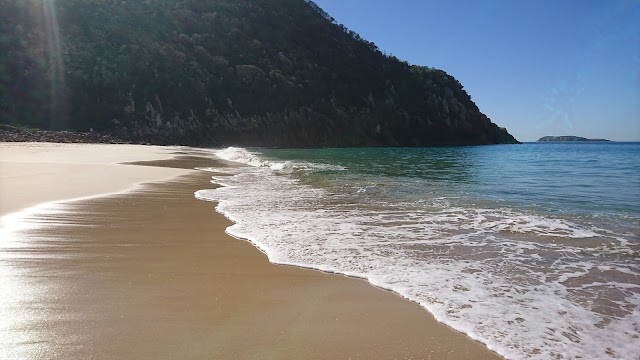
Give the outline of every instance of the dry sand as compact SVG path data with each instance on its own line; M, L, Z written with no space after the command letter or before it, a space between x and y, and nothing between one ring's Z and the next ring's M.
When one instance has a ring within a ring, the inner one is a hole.
M0 359L480 359L499 358L482 345L436 322L424 309L394 294L374 287L364 281L316 271L270 264L265 256L248 243L223 234L230 221L213 211L215 204L196 200L192 192L209 186L210 173L185 170L198 166L212 166L216 163L199 151L175 148L133 147L118 145L67 145L56 155L57 145L37 144L35 154L30 146L0 144L2 209L20 209L41 201L73 198L127 189L141 181L165 179L127 192L38 207L8 217L12 222L0 239ZM46 180L56 185L41 191L32 177L44 176L27 165L47 168ZM135 165L117 165L119 161L143 160ZM8 173L15 168L21 171L17 177ZM22 201L22 192L29 192L28 200ZM186 151L173 160L162 160ZM83 180L97 183L85 186ZM15 201L6 205L3 199Z
M133 145L85 144L19 143L0 143L0 216L41 203L123 191L134 186L138 183L152 181L159 181L187 173L187 170L155 167L135 167L118 164L123 162L142 160L158 160L171 158L172 154L182 152L182 147L168 147Z

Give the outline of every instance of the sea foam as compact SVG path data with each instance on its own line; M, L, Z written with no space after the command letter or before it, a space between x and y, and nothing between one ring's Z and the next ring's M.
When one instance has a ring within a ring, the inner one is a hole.
M216 209L235 223L226 230L230 235L250 241L276 263L306 267L368 279L373 285L394 291L424 307L439 320L481 342L507 358L590 358L635 358L638 353L640 290L637 246L620 234L565 219L518 209L487 206L454 196L397 195L412 192L402 189L407 185L374 177L349 178L347 169L341 166L308 162L268 160L246 149L230 148L215 153L221 158L246 164L250 167L208 169L217 174L212 181L225 187L197 191L195 196L200 199L219 202ZM345 171L344 179L337 183L314 183L295 175L291 171L325 171ZM401 188L400 192L389 194L392 187Z

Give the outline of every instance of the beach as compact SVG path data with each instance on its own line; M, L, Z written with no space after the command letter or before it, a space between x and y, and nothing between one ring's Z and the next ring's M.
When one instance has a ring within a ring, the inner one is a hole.
M500 357L481 344L437 322L422 307L391 292L374 287L364 280L295 267L274 265L248 242L231 237L223 231L233 223L213 210L217 204L196 199L193 192L216 186L208 182L213 174L193 168L231 166L200 149L122 145L1 144L0 148L2 236L0 254L0 359L394 359L491 359Z

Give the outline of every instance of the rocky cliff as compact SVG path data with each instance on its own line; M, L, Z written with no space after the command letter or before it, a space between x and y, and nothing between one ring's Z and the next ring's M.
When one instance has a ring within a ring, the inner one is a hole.
M518 142L504 129L497 126L481 112L457 80L442 70L411 65L381 51L373 44L336 22L312 1L298 0L59 0L55 2L0 0L0 121L52 129L92 130L158 143L177 143L203 145L243 145L289 147L342 146L409 146L514 143Z

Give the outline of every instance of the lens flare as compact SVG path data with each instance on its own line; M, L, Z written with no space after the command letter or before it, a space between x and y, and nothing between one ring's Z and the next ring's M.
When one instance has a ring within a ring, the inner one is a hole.
M66 127L67 123L65 87L65 78L63 52L60 31L55 3L55 0L44 0L41 5L44 23L44 29L48 49L50 84L50 128L55 129L62 129Z

